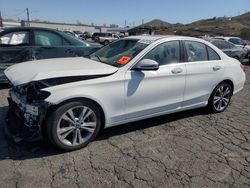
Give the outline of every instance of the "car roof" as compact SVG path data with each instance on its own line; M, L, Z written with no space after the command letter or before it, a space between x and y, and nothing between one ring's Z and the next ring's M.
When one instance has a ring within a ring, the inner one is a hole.
M230 36L232 37L228 36L224 37L225 36L218 36L213 38L220 39L225 39L226 40L234 38L237 39L241 39L238 37Z
M230 42L220 38L213 38L210 40L208 41L218 41L229 42L230 44Z
M23 27L19 26L21 27L9 27L4 29L5 32L13 31L28 30L37 30L35 29L41 30L54 31L58 32L56 31L60 31L59 30L47 28L39 27L25 27L27 26Z
M151 41L156 41L158 40L172 38L170 39L174 38L176 40L190 40L201 41L205 41L202 39L197 38L193 37L181 36L175 35L140 35L136 36L131 36L124 38L127 39L133 39Z

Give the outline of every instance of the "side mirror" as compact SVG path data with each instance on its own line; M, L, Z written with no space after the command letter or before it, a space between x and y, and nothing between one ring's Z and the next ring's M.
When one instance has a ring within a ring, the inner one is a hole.
M144 59L142 60L133 67L133 70L149 70L147 71L154 70L158 70L159 68L159 63L153 60L149 59Z

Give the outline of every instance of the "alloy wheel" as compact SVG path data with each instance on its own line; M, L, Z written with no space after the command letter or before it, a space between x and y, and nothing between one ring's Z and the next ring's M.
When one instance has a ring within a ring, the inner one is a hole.
M94 133L95 130L97 125L97 117L93 110L86 106L77 106L79 107L75 107L71 108L64 113L60 118L57 125L57 135L60 141L64 144L68 146L77 146L82 144L89 140Z
M215 109L219 112L225 110L227 107L229 105L232 93L231 88L229 85L225 85L223 84L219 86L214 95L213 101L213 105Z

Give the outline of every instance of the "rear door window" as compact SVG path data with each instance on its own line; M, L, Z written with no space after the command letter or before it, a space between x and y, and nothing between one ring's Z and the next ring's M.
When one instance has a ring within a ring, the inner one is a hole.
M191 41L185 41L185 45L187 53L188 61L189 62L203 61L207 61L208 60L208 56L207 52L206 45L199 42Z

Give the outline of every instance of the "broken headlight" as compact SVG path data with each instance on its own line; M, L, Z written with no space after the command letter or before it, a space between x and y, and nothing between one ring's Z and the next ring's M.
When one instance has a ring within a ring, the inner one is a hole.
M35 101L44 100L51 95L50 94L50 93L46 91L42 91L41 89L45 88L45 86L39 82L34 82L30 84L29 83L29 87L28 85L26 91L26 96L27 102L31 103Z

